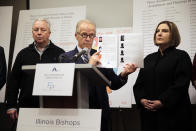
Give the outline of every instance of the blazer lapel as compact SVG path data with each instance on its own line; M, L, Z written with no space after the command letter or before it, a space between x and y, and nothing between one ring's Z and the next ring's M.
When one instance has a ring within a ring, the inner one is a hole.
M82 58L81 56L75 63L78 64L85 64L85 63ZM96 51L97 50L91 49L90 53L91 57ZM78 53L77 47L73 50L75 50L75 53L74 56L77 52Z
M78 60L74 63L79 64L84 64L84 62L81 56L79 59L78 57ZM74 50L74 55L79 52L77 48L77 46Z

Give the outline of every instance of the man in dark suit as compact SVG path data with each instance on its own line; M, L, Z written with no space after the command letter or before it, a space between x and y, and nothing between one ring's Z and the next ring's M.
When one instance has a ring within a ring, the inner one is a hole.
M6 69L6 63L4 51L3 47L0 46L0 89L3 87L6 81L6 71L7 67Z
M78 43L75 49L65 53L61 54L59 58L61 62L66 63L71 63L82 64L86 63L91 64L95 66L99 64L100 64L99 53L101 52L96 52L96 50L93 50L92 47L93 42L96 32L96 27L94 23L88 20L82 20L77 23L75 37L77 39ZM107 131L108 129L109 110L109 106L108 95L106 91L106 87L104 86L97 86L95 85L94 87L90 87L89 92L89 107L95 109L102 109L101 131ZM114 73L113 69L100 68L99 70L111 81L111 89L116 90L122 87L127 81L128 75L133 72L134 72L136 68L135 64L126 64L124 67L123 71L118 75ZM77 53L82 51L84 48L88 48L85 54L80 57L77 59L72 59Z

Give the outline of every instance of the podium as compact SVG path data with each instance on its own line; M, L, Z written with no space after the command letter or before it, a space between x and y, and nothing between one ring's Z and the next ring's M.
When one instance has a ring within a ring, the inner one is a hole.
M76 64L75 67L74 84L73 91L73 95L71 96L39 96L40 98L40 107L43 108L84 108L88 109L89 107L89 89L92 85L101 86L107 86L105 85L111 86L111 84L109 80L94 66L89 64ZM26 66L22 66L22 70L25 71L33 73L32 75L36 74L35 73L35 65L24 65ZM66 89L66 84L65 87Z

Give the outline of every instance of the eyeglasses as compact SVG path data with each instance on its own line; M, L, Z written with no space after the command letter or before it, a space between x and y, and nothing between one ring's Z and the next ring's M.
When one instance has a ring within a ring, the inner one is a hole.
M78 34L83 38L88 38L89 37L91 39L95 38L95 34L89 34L89 35L86 33L81 33L83 34L77 33Z

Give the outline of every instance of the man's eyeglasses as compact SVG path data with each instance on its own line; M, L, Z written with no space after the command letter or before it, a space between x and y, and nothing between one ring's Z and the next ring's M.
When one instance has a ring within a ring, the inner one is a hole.
M89 34L89 35L86 33L81 33L83 34L77 33L78 34L83 38L85 38L89 37L91 39L95 38L95 34Z

